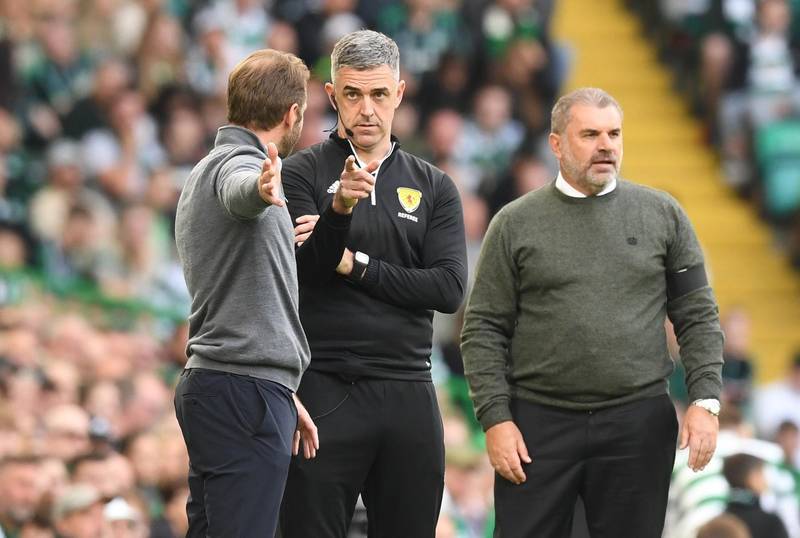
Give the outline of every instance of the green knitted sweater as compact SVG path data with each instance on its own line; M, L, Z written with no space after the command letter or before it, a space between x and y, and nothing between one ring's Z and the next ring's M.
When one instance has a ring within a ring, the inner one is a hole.
M621 180L616 189L600 197L571 198L558 191L552 183L509 204L492 220L483 244L466 313L461 342L465 371L478 418L485 430L499 422L512 419L509 403L511 397L572 410L591 410L667 393L667 379L675 367L667 351L664 323L667 314L674 324L686 373L690 398L718 398L721 387L722 339L716 302L709 285L667 300L666 275L703 264L703 254L686 214L669 194Z

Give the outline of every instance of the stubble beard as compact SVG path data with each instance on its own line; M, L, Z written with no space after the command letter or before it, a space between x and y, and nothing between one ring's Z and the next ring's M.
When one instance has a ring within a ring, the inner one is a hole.
M618 158L615 161L613 173L595 174L591 168L592 164L590 161L588 166L584 167L576 160L569 149L565 148L563 152L563 157L561 161L561 165L568 176L574 180L582 189L595 195L601 192L612 180L617 178L619 171L619 166L620 162Z
M280 140L277 146L279 155L283 158L287 157L292 151L300 138L302 126L298 121Z

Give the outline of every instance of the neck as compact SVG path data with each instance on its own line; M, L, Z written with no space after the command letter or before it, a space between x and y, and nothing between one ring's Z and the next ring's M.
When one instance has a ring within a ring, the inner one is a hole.
M250 126L242 126L253 132L262 144L266 150L266 148L269 143L273 143L280 148L280 141L283 135L283 133L279 125L269 130L257 129Z
M598 186L588 182L579 182L569 177L562 168L561 171L562 176L567 183L574 188L583 194L588 197L595 196L601 192L608 184L608 182Z
M340 126L338 130L338 135L342 138L350 140L351 143L356 152L357 156L362 162L367 163L376 160L380 160L384 158L391 148L392 142L390 137L388 136L373 146L368 148L359 145L355 139L346 135L342 126Z

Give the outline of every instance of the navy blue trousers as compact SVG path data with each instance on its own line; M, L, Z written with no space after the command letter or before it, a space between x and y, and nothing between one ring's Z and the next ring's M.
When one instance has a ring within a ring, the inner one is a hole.
M296 409L289 389L271 381L205 369L195 368L184 371L176 388L175 410L188 451L190 461L189 480L190 495L187 504L189 523L188 537L237 538L274 536L291 455L291 446L297 420Z

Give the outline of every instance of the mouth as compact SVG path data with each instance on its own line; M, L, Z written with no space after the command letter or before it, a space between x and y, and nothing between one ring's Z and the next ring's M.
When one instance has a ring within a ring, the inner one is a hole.
M592 161L592 166L596 165L605 166L612 166L612 167L616 166L616 161L612 160L596 160Z

